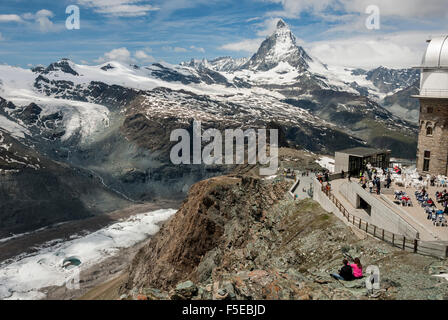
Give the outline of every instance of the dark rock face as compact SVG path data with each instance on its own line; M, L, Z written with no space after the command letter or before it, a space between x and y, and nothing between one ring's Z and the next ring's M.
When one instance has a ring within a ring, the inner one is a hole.
M404 88L411 86L416 82L420 81L420 71L416 69L391 69L380 67L367 72L367 79L372 81L376 87L380 89L383 93L391 92L397 89Z
M34 87L47 96L53 96L57 98L85 102L93 102L98 104L107 105L111 111L114 111L125 106L126 104L130 102L139 94L138 90L131 89L116 85L108 85L104 83L92 81L91 83L86 86L80 85L74 85L74 83L70 81L60 80L50 80L41 75L35 79Z
M107 64L107 65L102 67L101 69L104 71L111 70L115 68L109 64Z
M12 102L8 101L0 97L0 111L2 112L7 109L8 109L12 110L16 108L16 107Z
M259 181L249 178L243 180L229 177L220 177L198 183L190 190L189 201L184 203L178 213L148 245L137 254L131 267L131 272L125 288L132 289L133 287L156 286L170 287L174 285L183 279L191 277L195 280L203 276L196 272L201 258L216 247L230 244L227 232L232 232L228 224L234 222L235 232L242 232L253 220L258 219L264 207L269 203L283 197L283 193L286 189L286 185L278 185L266 199L261 195L265 188ZM240 190L246 187L255 198L244 195ZM243 243L247 234L238 239L236 243ZM236 225L237 221L241 224Z
M24 108L22 112L21 113L21 117L24 122L30 125L36 123L42 110L39 106L34 103L31 103L31 104Z
M419 80L410 86L402 90L401 90L394 94L386 97L382 103L386 106L391 106L397 104L406 109L411 111L419 109L419 103L418 99L411 97L414 95L418 95L420 91Z
M400 119L374 101L362 96L358 96L352 93L342 92L330 90L314 90L313 95L319 102L308 100L297 100L290 98L283 101L286 103L306 109L315 115L339 126L348 129L358 137L363 139L376 148L384 148L392 150L394 156L398 156L410 158L415 158L417 129L415 125L409 122ZM344 143L342 139L331 140L325 136L321 136L324 145L333 145L336 140L339 148L343 147ZM335 139L335 134L331 136Z
M80 75L70 66L69 61L68 59L63 59L58 62L50 64L44 71L41 72L44 74L49 74L50 72L57 71L61 71L65 73L71 74L75 76L76 76ZM37 71L41 69L35 69L32 71L36 70Z
M12 233L21 233L34 230L55 223L79 219L121 208L130 204L127 200L105 188L97 178L83 170L73 168L53 161L17 141L6 133L0 132L3 145L0 149L0 238L5 237Z
M175 71L176 70L169 69L157 63L152 65L156 68L154 68L150 69L152 75L163 80L171 82L180 82L184 84L199 83L200 83L200 79L196 77L188 75L185 75Z
M156 63L151 66L151 68L147 68L151 73L152 76L156 77L165 81L172 82L180 82L185 85L192 84L198 84L202 82L206 84L221 84L225 86L232 86L223 75L215 71L210 69L203 66L199 66L196 70L198 75L186 75L174 69L170 69L160 64Z

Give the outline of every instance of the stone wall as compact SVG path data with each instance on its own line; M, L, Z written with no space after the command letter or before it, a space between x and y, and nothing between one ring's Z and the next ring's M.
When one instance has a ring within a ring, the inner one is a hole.
M420 120L419 122L420 128L417 153L417 168L420 173L428 173L436 175L447 175L448 155L448 99L438 99L420 98ZM425 150L431 152L430 157L429 171L424 171ZM427 133L428 127L432 127L432 135ZM427 111L431 109L432 109L432 113Z
M395 212L381 201L365 190L357 183L348 181L340 185L339 191L349 202L354 208L359 208L361 198L371 206L371 211L369 219L364 219L369 223L393 233L406 236L408 238L419 238L418 231Z

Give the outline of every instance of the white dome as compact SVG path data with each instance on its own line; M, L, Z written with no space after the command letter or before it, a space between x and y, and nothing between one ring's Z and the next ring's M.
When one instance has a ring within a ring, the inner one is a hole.
M441 37L436 37L431 40L430 41L425 54L423 58L422 65L423 68L435 68L448 67L448 36L439 36Z
M433 98L439 97L448 98L448 36L434 37L429 43L425 54L423 58L422 65L420 96L435 97Z

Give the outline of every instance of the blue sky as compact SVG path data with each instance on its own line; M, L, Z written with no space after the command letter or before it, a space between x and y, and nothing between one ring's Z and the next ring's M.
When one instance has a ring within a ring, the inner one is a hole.
M66 56L78 63L96 64L109 60L118 60L129 63L146 64L156 61L176 63L194 58L212 58L220 56L247 57L253 53L264 38L272 32L278 18L282 18L288 23L302 45L313 55L327 63L368 68L383 65L394 67L404 67L418 64L425 47L425 40L430 36L448 33L448 7L445 0L233 0L66 0L59 1L40 0L2 0L0 4L0 62L25 67L29 65L48 64ZM80 9L81 27L78 31L65 29L66 9L68 5L77 5ZM365 10L373 3L380 11L381 24L379 30L369 30L364 24L369 15Z

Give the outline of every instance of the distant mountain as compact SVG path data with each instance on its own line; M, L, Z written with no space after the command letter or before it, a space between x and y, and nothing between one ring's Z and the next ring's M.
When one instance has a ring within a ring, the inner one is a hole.
M420 70L416 69L389 69L384 67L380 67L375 69L371 70L366 73L366 79L372 82L380 91L384 93L388 93L407 88L413 85L420 80Z
M201 60L197 60L193 59L189 62L183 62L179 65L183 66L190 67L197 69L201 69L207 68L215 71L222 72L232 72L239 69L243 65L247 63L248 59L244 58L235 59L231 57L220 57L209 61L205 59Z
M297 45L296 38L289 28L283 20L279 20L277 27L275 32L263 42L258 50L247 63L240 67L243 69L247 69L259 71L267 71L275 68L281 63L287 63L292 67L300 71L306 70L310 67L308 63L313 61L311 57L307 54L303 48Z
M384 107L396 115L402 118L414 123L418 123L419 117L419 113L420 105L418 99L411 97L419 94L420 81L418 79L415 83L410 86L385 97L382 103Z
M279 21L275 32L263 42L257 52L249 59L236 59L225 57L209 60L193 60L176 65L161 62L146 66L128 65L113 61L94 66L80 65L66 59L30 70L0 64L0 132L23 147L22 159L44 159L54 167L55 176L48 177L49 171L33 170L33 179L60 179L55 196L65 200L71 196L84 199L83 187L88 180L111 203L154 199L158 197L177 197L185 193L191 185L199 180L225 173L233 168L224 166L175 166L169 161L169 152L174 143L169 140L172 129L184 128L191 131L193 120L201 120L204 128L278 128L281 132L282 144L326 154L348 147L367 146L392 149L394 155L411 158L415 156L417 127L394 114L399 104L414 109L407 101L407 92L413 92L418 75L414 71L379 68L371 71L330 66L313 57L297 44L295 36L283 21ZM8 179L0 179L0 190L14 190L13 197L23 209L47 194L38 194L29 204L25 198L21 204L20 189L11 189L10 184L21 185L25 169L38 163L32 162L28 167L5 165L1 168ZM57 221L105 211L105 205L83 200L71 214L60 218L50 217L45 221ZM0 216L10 211L0 205ZM26 163L9 155L9 159ZM384 100L385 105L395 107L387 109L382 106ZM73 178L65 178L70 171Z

